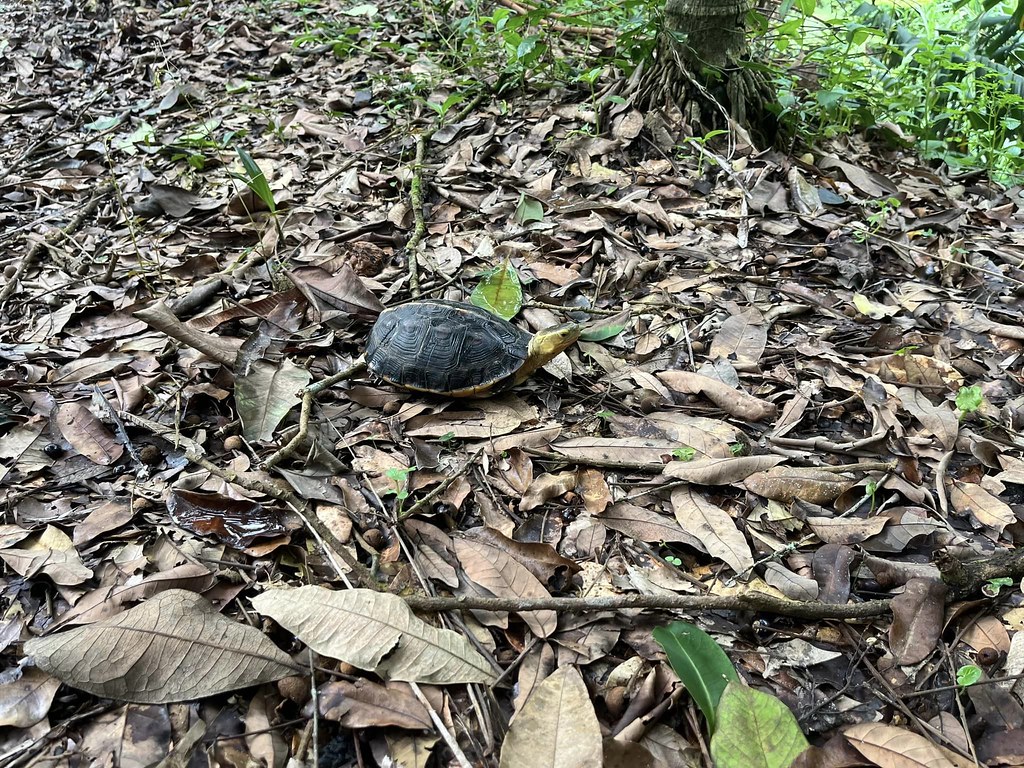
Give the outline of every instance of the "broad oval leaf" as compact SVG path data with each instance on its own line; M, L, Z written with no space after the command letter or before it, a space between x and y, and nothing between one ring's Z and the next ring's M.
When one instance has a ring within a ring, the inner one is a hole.
M729 682L739 682L739 677L728 657L710 635L692 624L676 621L665 627L653 629L652 636L665 650L670 664L704 714L712 734L716 731L717 718L716 713L720 700Z
M311 373L286 359L276 366L264 360L257 361L248 375L236 377L235 397L245 439L254 442L261 442L273 439L276 428L292 408L301 402L301 390L311 381Z
M160 704L189 700L237 690L297 673L290 657L275 646L262 632L221 615L209 602L196 593L170 589L143 604L104 621L51 636L33 639L25 644L25 653L33 658L36 666L71 686L103 697L123 701Z
M294 589L275 589L254 597L253 604L257 611L272 618L317 652L376 673L386 679L438 684L466 682L491 682L494 678L493 668L483 656L476 651L467 639L457 633L430 625L416 617L399 596L363 589L335 591L316 586L309 585Z
M523 299L522 287L518 275L510 262L506 260L502 265L487 273L482 281L476 287L470 297L470 302L474 305L486 310L506 320L510 320L522 309Z
M793 762L809 745L792 713L786 705L778 699L737 682L730 682L723 693L717 711L718 727L711 739L711 754L716 768L789 768Z

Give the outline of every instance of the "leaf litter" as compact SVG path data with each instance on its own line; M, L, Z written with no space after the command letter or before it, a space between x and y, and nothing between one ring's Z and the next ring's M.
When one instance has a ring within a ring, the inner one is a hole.
M404 764L557 765L616 759L671 766L803 750L803 739L779 726L788 707L809 743L799 765L1003 765L1020 753L1022 648L1022 450L1021 195L972 178L950 179L847 138L798 169L777 153L651 157L629 101L610 109L612 137L590 137L593 116L562 92L511 95L512 110L466 96L430 58L380 40L409 26L399 10L309 8L315 24L341 24L363 39L339 58L300 41L307 27L288 5L193 4L176 9L113 3L105 10L48 2L11 7L3 16L1 210L4 280L0 295L0 490L7 515L0 530L3 592L0 756L21 765L50 762L69 750L141 764L209 749L219 762ZM569 319L586 324L582 341L519 388L486 400L454 401L399 392L354 367L376 314L418 292L491 306L532 332ZM713 636L752 691L731 693L711 736L651 635L683 614ZM553 608L563 598L631 598L630 607ZM881 601L887 610L838 623L835 610ZM453 598L444 613L408 608L432 594ZM882 225L866 225L878 197L897 201ZM458 120L439 120L424 104L448 104ZM966 667L981 669L972 686L957 684ZM707 600L682 612L666 600ZM409 125L424 133L422 164ZM755 740L776 728L780 746Z

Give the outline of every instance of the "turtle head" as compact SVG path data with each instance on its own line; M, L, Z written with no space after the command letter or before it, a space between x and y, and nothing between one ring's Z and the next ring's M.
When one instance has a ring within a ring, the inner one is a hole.
M527 364L533 371L544 365L573 344L580 338L582 327L576 323L566 323L539 331L532 338L529 345Z

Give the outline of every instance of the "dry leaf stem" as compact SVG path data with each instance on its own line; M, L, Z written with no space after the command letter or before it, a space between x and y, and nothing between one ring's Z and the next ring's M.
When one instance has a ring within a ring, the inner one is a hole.
M427 230L423 213L423 169L425 154L426 136L420 133L416 138L415 158L412 169L412 178L410 188L410 203L414 219L414 226L413 231L406 245L408 264L410 291L413 298L419 298L420 294L419 277L417 251Z

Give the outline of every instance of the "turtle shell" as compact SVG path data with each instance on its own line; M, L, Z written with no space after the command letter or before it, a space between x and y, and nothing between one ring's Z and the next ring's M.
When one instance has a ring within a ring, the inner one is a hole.
M511 386L516 373L527 359L531 336L508 322L474 305L441 300L426 300L409 303L383 311L372 329L366 348L366 359L369 370L389 382L408 389L452 396L468 396L488 394Z

